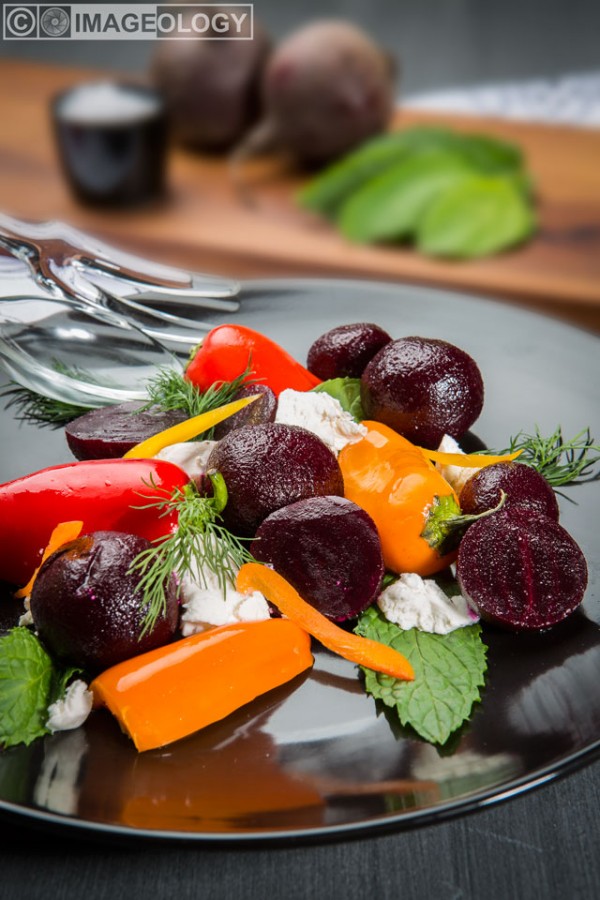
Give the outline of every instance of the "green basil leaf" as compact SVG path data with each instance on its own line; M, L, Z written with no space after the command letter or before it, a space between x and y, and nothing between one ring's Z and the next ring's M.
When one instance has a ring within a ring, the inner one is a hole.
M353 151L331 165L309 182L299 193L297 197L299 204L305 208L333 218L342 205L355 191L372 178L381 174L387 169L412 155L427 149L443 149L455 143L455 134L447 129L427 126L401 130L372 138Z
M355 631L359 634L390 646L407 657L415 670L414 682L407 682L365 669L365 681L367 692L395 710L402 724L411 726L422 738L433 743L444 744L450 736L470 715L474 703L480 699L480 688L483 684L486 667L486 647L481 638L481 630L478 624L458 629L446 635L429 634L415 629L404 631L386 619L377 607L373 606L360 615Z
M484 256L504 250L521 242L531 235L535 227L535 213L519 188L512 180L500 177L473 176L461 183L451 186L437 197L428 207L417 229L417 247L425 254L454 258L471 258Z
M411 236L418 226L428 206L452 187L473 177L471 168L459 155L451 151L431 150L412 157L388 169L381 175L371 180L351 196L341 209L338 224L343 235L350 240L365 243L395 240Z
M313 389L314 392L323 392L328 394L338 400L343 409L348 412L359 422L365 418L360 396L361 382L359 378L339 377L341 378L330 379L323 382Z

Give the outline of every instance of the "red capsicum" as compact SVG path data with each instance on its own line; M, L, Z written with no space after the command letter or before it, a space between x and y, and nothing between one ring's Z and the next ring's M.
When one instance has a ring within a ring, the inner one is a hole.
M285 389L290 388L299 391L308 391L322 382L274 341L248 327L240 325L224 324L214 328L205 336L186 369L185 377L204 392L215 383L230 382L248 371L247 379L269 386L277 396Z
M159 459L114 459L73 462L48 468L0 485L0 580L17 585L25 584L38 566L53 529L61 521L81 520L83 534L101 530L116 530L136 534L152 540L168 535L177 528L177 512L165 515L157 507L139 508L158 500L163 500L188 483L189 479L185 472L175 464Z

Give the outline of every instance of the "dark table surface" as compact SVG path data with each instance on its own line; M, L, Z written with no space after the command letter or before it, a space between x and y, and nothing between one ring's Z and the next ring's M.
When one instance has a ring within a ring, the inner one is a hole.
M103 900L119 895L131 898L254 898L366 898L446 898L450 900L473 898L539 898L543 900L597 897L600 889L600 870L598 808L600 801L600 761L574 774L486 810L437 825L388 835L331 844L220 850L214 847L104 843L76 840L70 835L37 830L15 821L0 823L0 897L26 900L80 898Z

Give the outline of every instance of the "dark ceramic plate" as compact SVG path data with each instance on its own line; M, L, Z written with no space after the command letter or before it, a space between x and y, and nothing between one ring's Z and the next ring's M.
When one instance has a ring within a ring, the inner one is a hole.
M600 606L597 593L600 482L569 488L561 502L562 522L582 546L590 566L590 584L582 609L549 634L533 637L514 636L486 629L490 667L482 701L474 710L472 719L440 750L403 731L364 694L353 666L325 652L318 653L312 673L258 700L223 721L164 750L139 755L106 712L93 713L85 727L0 753L0 811L46 823L104 836L227 842L338 838L377 830L410 827L471 810L537 786L591 759L600 747ZM486 386L485 409L475 429L488 446L505 446L509 436L523 429L553 430L559 422L568 436L588 425L599 436L598 387L600 376L597 338L559 323L502 305L445 292L364 282L290 281L247 285L239 320L266 332L302 360L312 340L337 323L371 320L398 336L414 334L448 339L473 355L481 367ZM3 448L0 476L2 481L70 458L62 435L17 425L7 412L1 414Z

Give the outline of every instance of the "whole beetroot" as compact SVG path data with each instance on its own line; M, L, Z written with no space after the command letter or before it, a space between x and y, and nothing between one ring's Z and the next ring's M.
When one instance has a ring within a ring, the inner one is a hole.
M374 602L379 591L384 573L384 565L379 537L375 524L368 514L354 503L342 497L325 496L305 499L281 508L268 516L259 527L250 549L256 560L269 564L293 586L304 599L329 618L339 621L355 617Z
M216 446L209 457L208 466L221 472L227 486L228 500L222 514L224 525L238 535L252 536L262 521L272 512L295 501L314 496L343 495L343 477L336 456L314 433L300 427L276 422L244 426L229 433Z
M506 498L502 509L524 507L557 521L559 517L559 508L554 490L542 475L530 466L514 461L506 461L483 467L466 482L460 493L459 502L463 513L476 515L495 508L501 500L501 492L504 491Z
M430 449L436 449L445 433L457 438L467 431L479 416L483 406L484 394L483 380L477 364L466 352L452 344L442 340L411 336L392 341L382 348L366 367L361 377L361 398L365 416L387 425L414 443Z
M164 97L174 136L179 142L196 149L215 151L227 150L238 142L259 117L261 108L260 96L262 75L270 50L270 40L261 24L255 20L253 34L251 38L249 18L243 24L242 36L247 39L223 40L223 36L211 29L201 40L159 40L151 65L151 78ZM190 12L184 20L189 27ZM213 20L219 8L212 9Z
M390 335L377 325L372 323L352 323L333 328L315 340L308 351L307 368L320 379L325 380L342 377L359 378L367 365L380 349L391 341Z
M141 592L137 589L141 574L129 572L130 565L139 554L152 546L148 540L131 534L104 531L82 536L51 555L41 567L31 592L31 612L42 641L57 658L92 672L98 672L126 659L170 642L176 631L178 623L178 600L175 579L171 576L167 588L167 612L141 637L144 615Z
M263 384L243 384L232 399L237 400L260 394L261 398L245 407L216 426L213 433L215 440L221 440L225 435L234 430L245 425L256 425L274 421L277 410L277 398L271 388Z
M471 525L460 543L457 565L457 579L463 594L478 611L483 619L506 629L517 631L538 631L555 625L572 613L582 602L587 584L587 565L581 549L561 525L549 518L521 506L500 511Z

